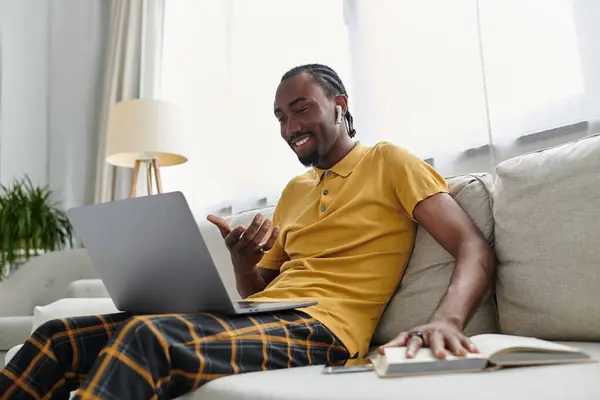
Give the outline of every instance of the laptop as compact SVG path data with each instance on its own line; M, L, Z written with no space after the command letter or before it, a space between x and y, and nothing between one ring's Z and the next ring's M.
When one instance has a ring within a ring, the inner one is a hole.
M317 304L316 301L301 302L259 301L239 301L232 299L228 292L185 198L181 192L172 192L78 207L67 210L67 214L75 230L77 238L81 240L117 309L138 314L188 313L211 312L231 315L267 312L302 308Z

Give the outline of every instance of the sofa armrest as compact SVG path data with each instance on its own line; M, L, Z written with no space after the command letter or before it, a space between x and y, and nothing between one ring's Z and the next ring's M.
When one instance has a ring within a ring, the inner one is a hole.
M71 282L82 279L94 279L98 276L85 249L49 252L33 257L23 264L6 279L0 282L0 316L30 316L34 307L38 305L45 305L64 297L66 289Z
M70 283L67 288L66 293L66 298L108 298L110 297L101 279L82 279Z
M0 351L6 351L19 344L23 343L29 336L31 332L33 321L33 316L28 316L0 317Z
M53 319L102 314L109 314L121 312L116 307L110 298L64 298L56 301L45 306L38 306L34 308L33 325L33 331L48 321Z

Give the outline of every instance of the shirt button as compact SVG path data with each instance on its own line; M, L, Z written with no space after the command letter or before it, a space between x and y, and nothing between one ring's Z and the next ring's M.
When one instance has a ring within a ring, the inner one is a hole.
M331 171L326 171L325 174L325 176L329 176L331 173Z
M329 191L328 190L324 190L323 194L326 195L328 195Z
M324 204L322 207L321 205L321 211L324 212L325 212L327 208Z

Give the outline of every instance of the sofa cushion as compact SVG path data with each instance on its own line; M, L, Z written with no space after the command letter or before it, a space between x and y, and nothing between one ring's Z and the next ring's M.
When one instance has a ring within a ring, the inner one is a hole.
M261 213L264 217L270 219L273 217L274 207L266 207L259 209L251 210L236 214L227 218L227 220L231 227L234 228L241 225L247 227L251 224L252 220L257 213Z
M68 298L105 298L110 297L102 280L100 279L83 279L72 282L67 286L65 297Z
M534 336L551 340L600 340L600 187L598 178L600 173L600 136L596 135L577 141L524 155L498 164L494 212L497 255L500 262L497 283L497 295L500 327L503 333Z
M454 266L454 259L423 227L419 225L412 254L400 285L385 310L373 337L373 344L383 344L391 340L399 333L425 323L435 310L449 283ZM451 195L474 221L490 244L493 243L492 192L492 177L488 174L474 174L453 177L447 179ZM490 289L479 308L465 329L467 335L498 331L497 316L492 288Z
M33 318L32 331L36 329L48 321L53 319L92 315L103 314L110 314L119 312L110 298L64 298L44 306L38 306L34 308L34 314Z
M600 375L600 363L587 363L582 364L517 368L486 372L418 376L402 378L379 378L372 372L327 375L322 373L323 366L315 366L229 376L209 382L192 394L182 397L188 400L265 400L269 399L288 400L328 400L333 399L382 400L414 398L421 400L455 399L468 400L482 399L491 400L524 399L566 399L589 400L600 398L600 385L597 380ZM600 343L565 343L571 346L591 354L594 359L600 359Z
M242 299L237 290L233 266L231 260L230 254L226 247L217 227L204 219L200 219L197 223L213 260L225 285L227 291L233 300ZM242 225L248 227L256 213L262 213L267 218L272 218L274 207L266 207L266 208L247 211L225 218L232 228Z

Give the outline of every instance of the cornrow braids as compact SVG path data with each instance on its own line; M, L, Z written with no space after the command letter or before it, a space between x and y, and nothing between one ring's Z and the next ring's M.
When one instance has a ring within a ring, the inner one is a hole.
M328 98L332 98L335 96L344 95L348 99L348 93L341 79L333 69L325 65L319 64L306 64L291 69L282 76L281 81L285 80L301 73L307 73L311 75L314 80L324 91ZM353 122L353 117L348 108L344 116L346 123L349 135L352 139L356 134Z

